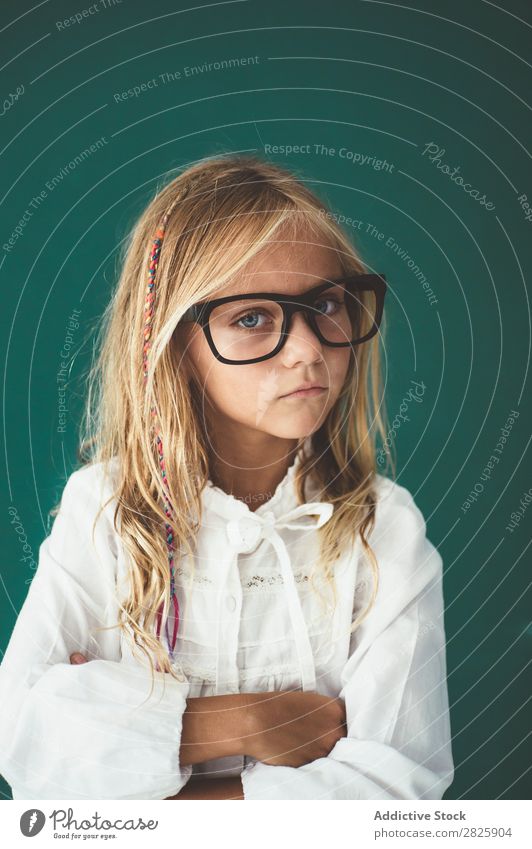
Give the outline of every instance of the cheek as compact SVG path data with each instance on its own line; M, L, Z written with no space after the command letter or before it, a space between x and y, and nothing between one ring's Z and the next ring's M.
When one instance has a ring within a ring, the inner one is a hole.
M326 352L324 356L326 368L329 376L330 386L339 392L345 380L348 370L352 353L350 348L341 348L335 349L329 348Z
M213 354L203 332L190 333L185 340L187 353L187 358L199 384L200 392L207 397L212 404L222 412L234 418L240 418L256 408L257 388L260 382L262 372L245 366L232 366L219 362Z
M234 419L243 421L248 419L255 411L257 404L258 379L248 372L245 366L232 366L220 363L213 357L208 357L200 364L203 377L203 390L215 407L220 411Z
M231 366L221 364L212 367L207 382L206 387L209 397L220 410L235 420L255 424L269 415L275 408L275 400L282 393L283 388L276 369L269 366L261 368L250 365L246 366Z
M210 398L216 402L219 407L225 411L237 408L249 397L248 388L245 380L239 380L237 373L233 367L219 364L219 366L213 365L207 375L206 388Z

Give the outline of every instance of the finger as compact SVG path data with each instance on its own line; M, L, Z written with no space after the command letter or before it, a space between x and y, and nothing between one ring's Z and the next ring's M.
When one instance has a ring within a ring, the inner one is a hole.
M74 653L70 656L70 660L71 664L80 664L88 662L86 658L80 653Z

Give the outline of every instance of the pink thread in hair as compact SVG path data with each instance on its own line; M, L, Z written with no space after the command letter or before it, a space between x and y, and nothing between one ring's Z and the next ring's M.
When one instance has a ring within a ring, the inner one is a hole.
M163 481L163 494L166 502L165 513L169 520L165 525L171 578L170 583L170 610L165 623L165 634L169 649L169 656L173 661L179 623L179 606L175 586L174 561L174 534L170 522L172 518L171 504L165 489L168 489L162 441L157 424L156 408L152 405L151 410L157 442L159 464ZM176 200L170 208L164 215L156 233L150 254L148 274L149 278L144 311L145 313L143 354L144 378L146 384L148 373L148 353L151 347L150 340L155 298L155 277L159 261L161 246L164 238L166 225ZM164 605L164 601L160 606L156 616L158 639L160 634ZM169 627L173 619L173 625L172 635L170 638Z

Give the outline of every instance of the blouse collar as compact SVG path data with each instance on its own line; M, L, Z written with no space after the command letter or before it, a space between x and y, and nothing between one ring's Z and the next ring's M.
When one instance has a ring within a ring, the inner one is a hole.
M215 486L210 478L203 490L202 495L203 503L208 507L226 518L250 515L263 516L272 512L277 516L298 506L294 482L296 473L300 466L304 457L310 451L311 437L307 437L294 458L283 478L278 484L271 498L261 504L252 512L247 503L226 492L222 488Z

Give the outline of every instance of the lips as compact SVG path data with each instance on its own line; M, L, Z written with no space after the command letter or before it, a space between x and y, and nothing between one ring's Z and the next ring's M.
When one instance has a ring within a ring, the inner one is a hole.
M317 394L321 391L323 391L327 388L315 383L305 383L294 389L290 392L280 397L288 397L294 395L301 394L302 397L305 394Z

